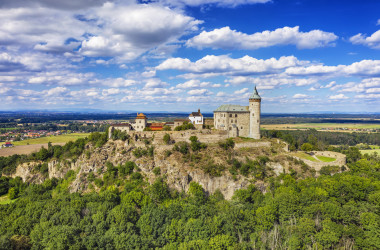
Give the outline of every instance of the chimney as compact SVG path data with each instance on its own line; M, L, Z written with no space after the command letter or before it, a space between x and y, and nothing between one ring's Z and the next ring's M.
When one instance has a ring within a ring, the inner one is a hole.
M200 113L200 109L198 109L198 113Z

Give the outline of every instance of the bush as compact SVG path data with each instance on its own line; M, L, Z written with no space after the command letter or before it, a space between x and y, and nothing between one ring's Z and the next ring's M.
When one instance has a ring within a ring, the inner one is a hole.
M163 137L163 140L167 146L168 145L170 144L170 139L171 139L169 134L166 133Z
M179 142L174 145L173 150L177 151L183 154L184 155L188 153L189 151L189 144L186 142Z
M312 151L314 150L314 146L312 144L308 143L304 143L303 145L302 143L301 150L304 151Z
M163 128L164 131L171 131L171 127L167 125L166 124Z
M159 167L155 167L153 170L153 173L157 176L159 176L161 173L161 169Z
M235 143L232 138L229 138L224 141L219 141L218 143L220 147L226 150L227 150L234 147Z
M193 124L188 122L189 121L185 121L182 125L175 127L176 128L173 130L178 131L186 130L195 129L195 128Z

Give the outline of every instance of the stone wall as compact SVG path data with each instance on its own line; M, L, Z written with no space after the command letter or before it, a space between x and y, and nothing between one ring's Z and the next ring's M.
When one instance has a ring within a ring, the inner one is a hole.
M298 158L300 157L292 156L299 160L301 160L311 167L313 167L316 171L320 171L321 168L327 166L344 166L346 163L346 156L343 154L335 152L329 151L315 151L311 152L314 153L316 155L329 157L336 158L336 160L332 162L316 162L304 159Z
M206 129L202 130L196 130L174 131L144 131L142 132L132 131L129 133L134 140L135 141L140 141L144 139L153 139L153 144L164 144L163 137L165 134L169 134L171 139L175 141L175 142L184 141L190 142L189 138L192 136L197 136L200 142L209 143L216 143L221 140L227 139L228 137L227 131L215 130L209 130Z
M259 141L255 142L248 142L236 143L234 149L244 148L261 147L269 147L271 146L271 142L267 141Z
M228 131L232 130L232 125L236 125L237 129L238 129L237 134L238 136L247 137L249 136L249 130L250 132L249 125L249 112L215 112L214 115L214 126L216 129ZM232 132L230 136L231 137L235 137L236 132Z

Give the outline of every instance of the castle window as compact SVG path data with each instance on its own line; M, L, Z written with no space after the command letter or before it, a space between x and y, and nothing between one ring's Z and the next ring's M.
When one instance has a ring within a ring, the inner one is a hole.
M240 128L243 129L243 127Z
M231 123L233 123L233 120L231 120Z
M237 120L235 120L235 123L237 123Z
M229 117L232 117L232 114L230 114Z
M233 128L229 127L229 131L230 130Z
M235 114L235 117L237 117L237 114Z

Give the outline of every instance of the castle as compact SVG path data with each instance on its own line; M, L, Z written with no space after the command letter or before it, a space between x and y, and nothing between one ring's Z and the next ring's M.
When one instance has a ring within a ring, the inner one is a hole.
M260 126L261 104L261 98L258 93L256 87L253 92L249 99L249 106L231 105L232 104L222 105L214 111L214 127L219 130L224 130L228 131L229 137L235 137L239 136L244 137L248 137L256 139L260 139Z
M256 139L260 139L260 125L261 103L261 98L258 93L256 87L255 87L253 92L249 99L249 106L234 105L230 104L222 105L214 111L214 129L221 131L229 137L247 137ZM202 130L206 121L198 108L198 112L192 112L187 119L177 119L173 122L161 123L147 123L147 117L142 113L137 113L136 119L128 123L111 125L109 129L109 136L111 136L112 131L115 129L127 132L127 133L134 132L157 131L163 130L164 125L170 127L172 131L177 126L181 125L185 122L192 122L197 130Z

